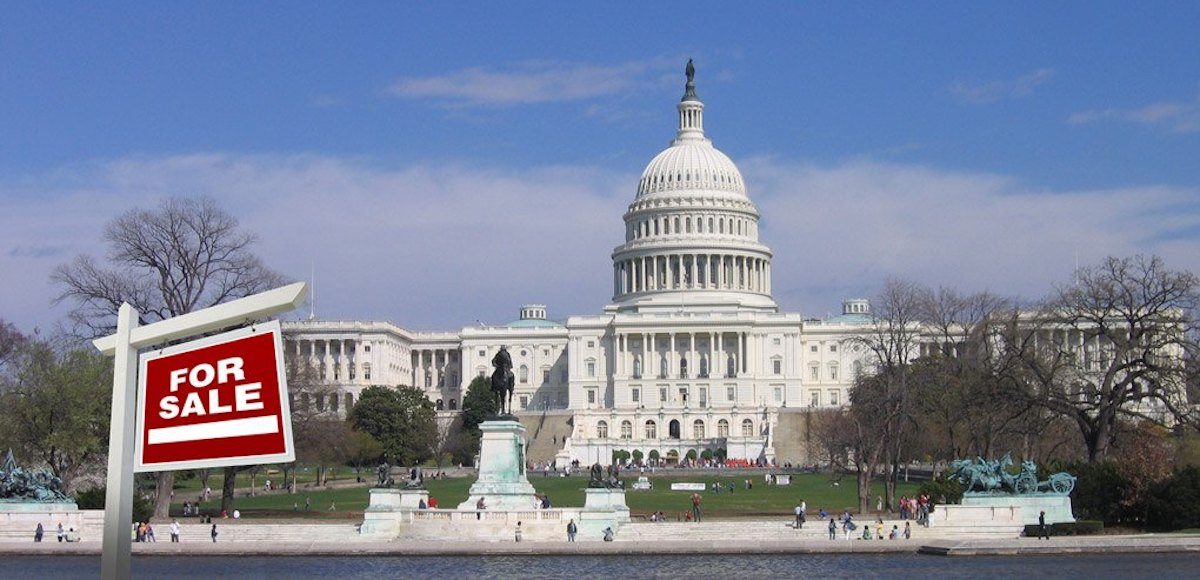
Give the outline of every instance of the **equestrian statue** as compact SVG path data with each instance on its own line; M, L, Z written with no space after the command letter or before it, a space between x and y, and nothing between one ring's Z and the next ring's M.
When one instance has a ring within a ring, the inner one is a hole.
M513 365L511 357L505 346L501 346L500 351L491 359L494 370L491 376L491 388L497 403L497 416L512 415L512 401L515 385L515 378L512 369Z

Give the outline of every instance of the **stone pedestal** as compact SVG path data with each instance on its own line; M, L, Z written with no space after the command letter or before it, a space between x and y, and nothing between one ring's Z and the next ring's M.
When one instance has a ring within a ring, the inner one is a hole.
M394 537L399 531L401 522L405 519L398 513L413 510L419 510L422 499L428 505L429 491L422 489L407 489L373 488L370 492L370 502L364 513L364 521L360 529L360 534L371 536L383 536Z
M1021 520L1024 525L1037 524L1040 512L1044 511L1046 524L1065 522L1075 522L1072 511L1071 501L1069 495L1055 494L1003 495L980 495L964 494L961 504L965 506L1016 507L1021 508Z
M82 534L84 527L84 514L74 502L0 502L0 540L16 540L32 542L34 531L39 522L43 525L45 541L54 542L57 524L62 523L65 531L73 528L78 536ZM88 530L93 533L100 530Z
M617 533L622 525L630 522L630 513L625 500L625 489L620 489L586 488L585 507L579 512L580 519L577 523L581 540L591 540L602 539L604 529L610 527Z
M488 510L526 510L532 508L536 491L528 481L525 469L524 442L525 429L518 420L499 419L484 422L479 426L482 433L478 480L470 487L468 499L458 506L460 510L474 509L479 498L483 497Z

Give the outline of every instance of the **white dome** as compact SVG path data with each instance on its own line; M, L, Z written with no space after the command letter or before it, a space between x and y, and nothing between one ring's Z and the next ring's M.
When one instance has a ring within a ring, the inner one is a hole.
M682 190L723 191L745 194L744 182L738 169L729 157L711 145L709 141L689 140L675 143L652 159L644 171L638 187L638 197L651 193Z

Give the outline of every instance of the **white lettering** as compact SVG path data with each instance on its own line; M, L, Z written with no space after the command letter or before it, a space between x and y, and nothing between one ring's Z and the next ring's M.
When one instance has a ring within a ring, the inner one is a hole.
M219 414L232 412L233 408L229 405L221 405L219 399L220 395L220 391L216 389L209 390L209 414Z
M197 392L193 391L188 393L186 397L182 412L179 416L183 418L193 415L197 415L202 416L206 414L205 409Z
M178 396L170 395L160 399L160 417L164 419L172 419L179 415L178 400Z
M180 385L185 382L188 369L184 368L185 369L177 369L170 372L170 392L177 392Z
M231 358L219 360L217 365L218 371L218 375L217 380L219 384L227 383L230 376L239 381L245 380L245 374L243 370L243 366L244 360L240 357L235 357Z
M191 369L189 376L189 380L192 386L196 388L204 388L211 384L215 376L215 370L213 366L207 363L203 363Z
M262 383L257 382L235 386L235 408L240 411L260 410L264 408L264 403L260 400Z

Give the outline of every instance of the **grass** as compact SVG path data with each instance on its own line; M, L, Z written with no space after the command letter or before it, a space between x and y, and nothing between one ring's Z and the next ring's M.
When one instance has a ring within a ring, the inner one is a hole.
M731 482L736 486L733 493L702 492L704 516L722 518L776 515L789 516L800 499L805 499L811 512L823 507L832 512L848 508L856 512L857 496L854 481L846 478L839 487L832 485L828 476L823 474L794 474L791 486L766 486L761 474L753 477L753 489L745 489L745 476L655 474L650 477L655 489L644 491L627 490L626 501L635 516L660 510L672 517L690 508L691 491L670 491L672 482L702 482L710 488L714 481L726 488ZM369 499L368 485L336 489L302 490L295 494L280 493L236 498L235 505L246 517L357 517L367 506ZM579 476L569 478L547 477L531 473L529 479L539 494L549 494L554 507L578 507L583 505L587 479ZM452 508L465 501L475 477L460 477L427 481L427 488L443 508ZM900 482L897 495L910 495L916 492L918 484ZM219 496L201 506L207 513L219 511ZM883 494L882 482L872 487L871 499ZM311 498L311 511L304 512L305 498ZM173 512L183 513L180 503L173 506ZM637 480L635 475L625 478L628 485ZM299 508L299 513L293 513L293 504Z

